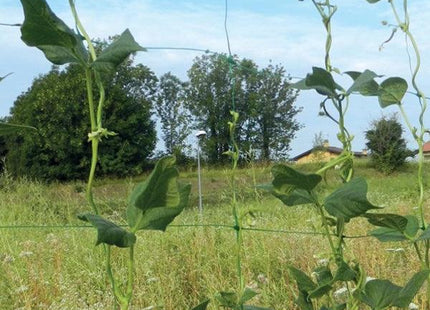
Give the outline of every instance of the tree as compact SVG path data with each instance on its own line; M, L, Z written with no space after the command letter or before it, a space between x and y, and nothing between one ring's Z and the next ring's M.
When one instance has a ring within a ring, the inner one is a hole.
M255 110L252 114L255 118L255 125L254 148L260 150L260 159L265 160L269 160L275 158L286 158L290 149L290 143L295 136L295 132L301 128L300 124L293 118L302 110L294 105L297 95L297 91L289 88L288 78L285 77L285 69L281 66L270 66L258 71L256 93L254 97L256 103L252 105Z
M231 120L230 110L234 109L240 114L236 132L236 140L241 150L247 151L252 148L260 154L260 159L267 159L285 157L289 149L289 144L295 133L300 127L293 117L301 110L294 106L297 93L289 88L284 68L279 66L270 66L260 71L257 66L252 60L246 59L239 60L236 56L230 59L225 55L213 55L197 57L188 73L190 81L189 93L187 97L187 104L196 121L197 129L204 129L209 133L203 147L210 162L215 163L224 162L227 158L222 154L229 150L230 138L227 122Z
M196 120L196 129L201 129L207 131L207 137L202 144L202 149L207 155L210 163L219 163L228 160L223 154L229 150L229 134L227 122L230 118L230 113L232 100L231 89L232 76L229 75L229 66L225 55L214 55L204 55L195 59L191 68L188 72L190 83L190 87L187 96L187 105Z
M371 127L365 134L367 141L366 146L371 152L370 157L376 169L385 173L391 173L404 164L406 158L416 155L413 151L408 150L406 146L406 142L404 138L402 138L403 130L402 126L399 122L395 114L388 117L384 116L377 120L375 120L371 123Z
M189 135L191 130L191 117L184 104L187 83L183 82L178 78L169 72L160 77L155 103L155 111L160 120L163 134L163 139L167 153L180 155L183 154L186 147L186 143L185 141Z
M56 66L50 72L35 79L30 89L17 98L11 111L10 122L30 125L39 129L36 133L28 132L6 138L8 151L7 160L8 168L14 175L27 175L36 178L66 180L86 177L91 155L88 139L89 128L84 75L78 66L70 65L62 71ZM140 65L132 66L130 60L123 63L115 75L105 77L106 95L104 122L106 128L118 134L103 140L100 146L99 174L122 175L141 172L148 157L155 147L155 133L154 124L151 120L151 97L154 93L157 79L147 67Z

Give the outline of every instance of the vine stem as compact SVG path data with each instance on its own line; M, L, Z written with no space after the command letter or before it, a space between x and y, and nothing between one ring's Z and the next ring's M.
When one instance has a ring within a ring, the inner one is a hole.
M91 128L92 133L102 129L102 113L105 100L105 90L100 75L96 70L92 71L88 63L85 66L85 73ZM128 272L126 294L122 293L117 284L112 270L111 257L111 246L103 244L104 253L106 258L106 272L110 281L115 298L114 309L118 309L118 304L122 310L128 310L132 296L134 276L134 246L130 247L128 266ZM96 215L100 214L99 210L94 200L93 193L93 186L98 158L98 149L100 138L97 136L91 139L92 150L91 163L86 192L86 198ZM69 0L69 4L77 27L87 42L91 60L86 60L93 63L97 58L94 46L88 34L82 24L80 20L73 0ZM93 79L99 91L99 98L96 115L95 111L93 88Z
M422 229L426 230L427 226L424 214L424 194L423 171L424 158L423 153L424 136L426 132L426 129L424 125L424 115L427 108L427 99L425 95L418 85L416 80L421 67L421 58L419 49L416 41L409 29L410 21L408 10L408 0L403 0L404 23L400 18L393 0L389 0L395 18L400 28L404 32L406 39L406 43L408 39L412 44L416 60L415 67L412 73L412 85L415 91L421 106L421 112L419 116L420 129L418 135L416 129L411 126L407 119L406 114L401 104L400 105L401 111L418 145L418 170L417 175L419 191L418 207L421 219ZM429 259L430 243L428 239L424 243L425 250L424 253L424 261L418 246L415 242L414 244L417 254L424 268L430 268L430 257ZM430 309L430 277L427 281L427 298L425 302L425 309ZM407 50L409 58L410 61L409 51Z

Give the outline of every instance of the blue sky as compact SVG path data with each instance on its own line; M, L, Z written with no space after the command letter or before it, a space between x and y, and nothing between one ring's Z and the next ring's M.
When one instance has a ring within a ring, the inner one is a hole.
M224 0L175 0L131 0L127 1L113 0L76 0L76 5L82 21L90 35L96 38L103 38L120 33L128 27L139 43L146 47L163 46L200 48L220 52L228 52L224 31ZM261 67L267 66L270 61L282 64L291 76L303 77L315 66L323 66L325 35L319 16L310 0L229 0L229 14L228 25L232 51L240 57L253 59ZM364 0L335 0L331 3L338 5L338 10L333 19L333 35L332 64L343 71L371 69L379 74L388 76L399 75L410 81L410 73L403 35L399 34L380 52L379 45L390 36L390 29L381 25L382 19L394 24L390 8L386 0L372 6ZM16 97L29 88L34 77L49 71L50 65L41 52L20 42L19 27L1 27L0 46L0 77L12 71L15 73L0 83L0 116L6 116ZM304 109L297 118L305 127L298 132L290 153L294 156L310 148L315 134L322 132L332 145L340 146L336 140L337 126L325 118L318 117L320 97L310 92L302 92L296 103ZM428 37L430 30L430 1L425 0L410 1L411 29L420 45L423 65L419 81L425 92L430 86L430 41ZM345 123L354 136L353 148L358 151L365 147L364 132L374 118L397 111L394 107L384 111L379 108L377 101L353 96ZM170 71L184 80L193 59L198 53L178 51L151 51L137 55L136 61L149 66L158 76ZM0 0L0 23L18 23L23 21L22 10L17 0ZM47 0L54 12L73 27L67 0ZM415 126L418 112L416 100L412 96L407 98L405 106ZM347 87L350 80L338 75L339 82ZM414 147L411 136L407 135L410 147ZM402 1L394 0L400 6Z

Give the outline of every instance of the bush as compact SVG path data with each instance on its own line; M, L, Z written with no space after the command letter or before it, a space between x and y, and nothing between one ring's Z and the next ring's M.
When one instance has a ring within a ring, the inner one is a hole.
M396 170L405 163L406 158L414 156L416 153L406 148L406 140L402 137L403 131L402 127L395 114L388 117L384 116L377 120L374 120L371 124L371 129L365 132L365 134L367 141L366 145L370 152L371 162L377 170L381 171L388 174Z
M55 67L47 74L36 78L29 90L17 98L11 111L9 122L30 125L37 128L38 132L27 132L7 137L6 142L8 153L6 158L9 171L16 176L25 176L48 180L66 180L86 178L91 160L91 146L87 139L90 130L88 108L84 73L76 66L71 65L62 71ZM157 77L146 67L141 65L131 66L131 60L121 66L117 74L106 78L106 97L103 127L118 134L102 140L97 172L102 175L123 176L142 172L147 160L155 147L156 136L154 123L151 118L152 103L150 99L155 91Z

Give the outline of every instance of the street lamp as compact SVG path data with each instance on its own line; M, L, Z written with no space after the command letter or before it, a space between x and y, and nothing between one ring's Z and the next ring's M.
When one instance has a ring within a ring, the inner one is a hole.
M198 169L198 184L199 204L199 211L202 216L203 212L202 201L201 182L201 174L200 155L200 141L208 134L203 130L201 130L197 132L196 136L198 139L197 145L197 149Z

